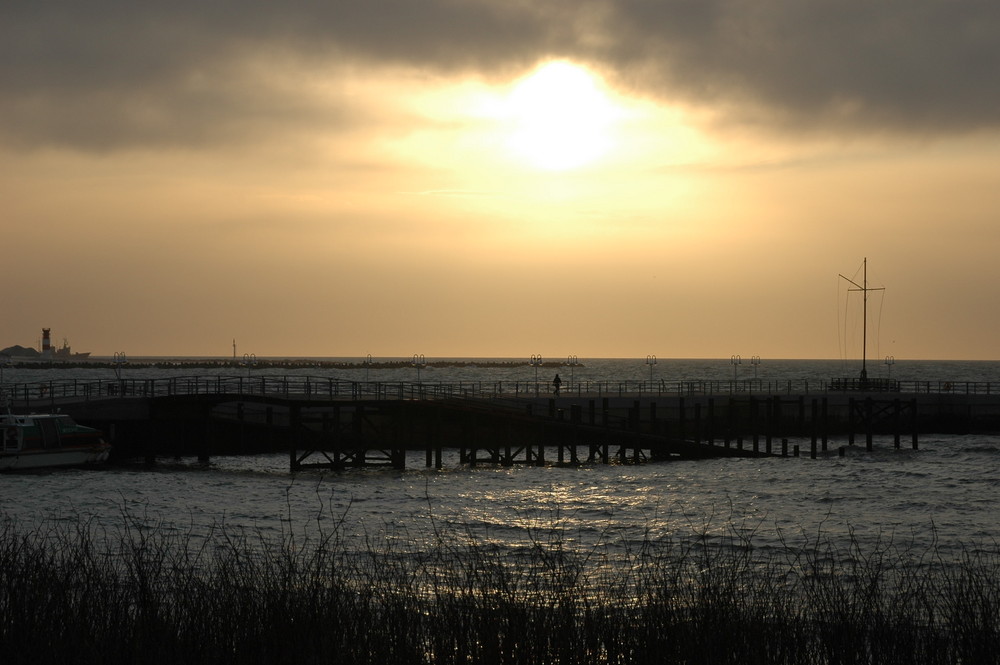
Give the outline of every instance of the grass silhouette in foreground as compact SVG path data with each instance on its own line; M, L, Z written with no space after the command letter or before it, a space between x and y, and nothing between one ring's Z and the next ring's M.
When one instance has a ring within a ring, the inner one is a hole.
M338 531L306 539L287 534L273 540L258 532L218 527L208 534L185 533L124 514L120 525L110 528L84 520L25 526L6 518L0 526L0 652L5 663L188 663L419 663L438 664L741 663L907 663L995 663L1000 657L1000 560L995 549L964 552L958 560L944 560L936 546L920 550L883 541L865 549L853 537L845 548L818 537L803 546L757 549L753 534L693 535L691 539L640 543L613 563L602 545L584 554L571 552L560 529L539 529L520 552L499 548L464 533L437 534L430 546L398 538L371 538L359 548Z

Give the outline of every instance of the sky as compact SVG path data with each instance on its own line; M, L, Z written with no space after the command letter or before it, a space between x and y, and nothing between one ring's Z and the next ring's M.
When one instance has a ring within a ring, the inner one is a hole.
M231 356L234 349L259 356L520 357L852 358L862 355L861 330L865 259L868 291L868 358L1000 359L1000 78L1000 4L990 0L508 0L230 1L6 0L0 7L0 242L3 246L0 345L38 346L42 326L51 328L54 342L99 355Z

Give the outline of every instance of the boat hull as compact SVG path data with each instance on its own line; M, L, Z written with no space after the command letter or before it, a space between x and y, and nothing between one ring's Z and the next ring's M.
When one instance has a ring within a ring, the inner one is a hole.
M93 445L52 449L32 449L20 451L0 453L0 471L13 471L60 467L75 467L101 464L107 460L111 450L111 445L102 442Z

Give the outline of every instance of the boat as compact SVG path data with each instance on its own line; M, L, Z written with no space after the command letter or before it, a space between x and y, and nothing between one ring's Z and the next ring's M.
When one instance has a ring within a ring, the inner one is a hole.
M0 471L14 471L57 467L97 465L107 461L112 446L104 440L101 432L96 429L80 425L67 414L32 414L24 415L14 414L8 410L6 414L0 415L0 431L3 435L2 447L0 447Z
M66 338L64 338L62 347L58 348L54 348L52 354L55 359L62 360L84 360L89 359L91 352L73 352Z
M42 328L42 345L41 358L60 360L84 360L89 358L91 352L73 352L66 339L63 339L63 343L61 348L57 348L51 345L50 328Z
M41 350L17 345L11 346L0 350L0 355L8 357L9 359L55 361L84 361L90 358L92 352L74 352L70 346L67 339L63 338L62 347L55 347L51 342L51 328L42 328Z

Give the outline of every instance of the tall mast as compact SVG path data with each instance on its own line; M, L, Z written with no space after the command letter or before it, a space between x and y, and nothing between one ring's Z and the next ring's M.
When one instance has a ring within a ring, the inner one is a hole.
M867 380L866 361L867 339L867 308L868 292L873 291L884 290L884 287L870 288L867 285L867 258L865 257L863 261L863 284L860 285L842 274L839 276L857 287L848 291L861 291L863 298L863 341L861 378L862 382Z

